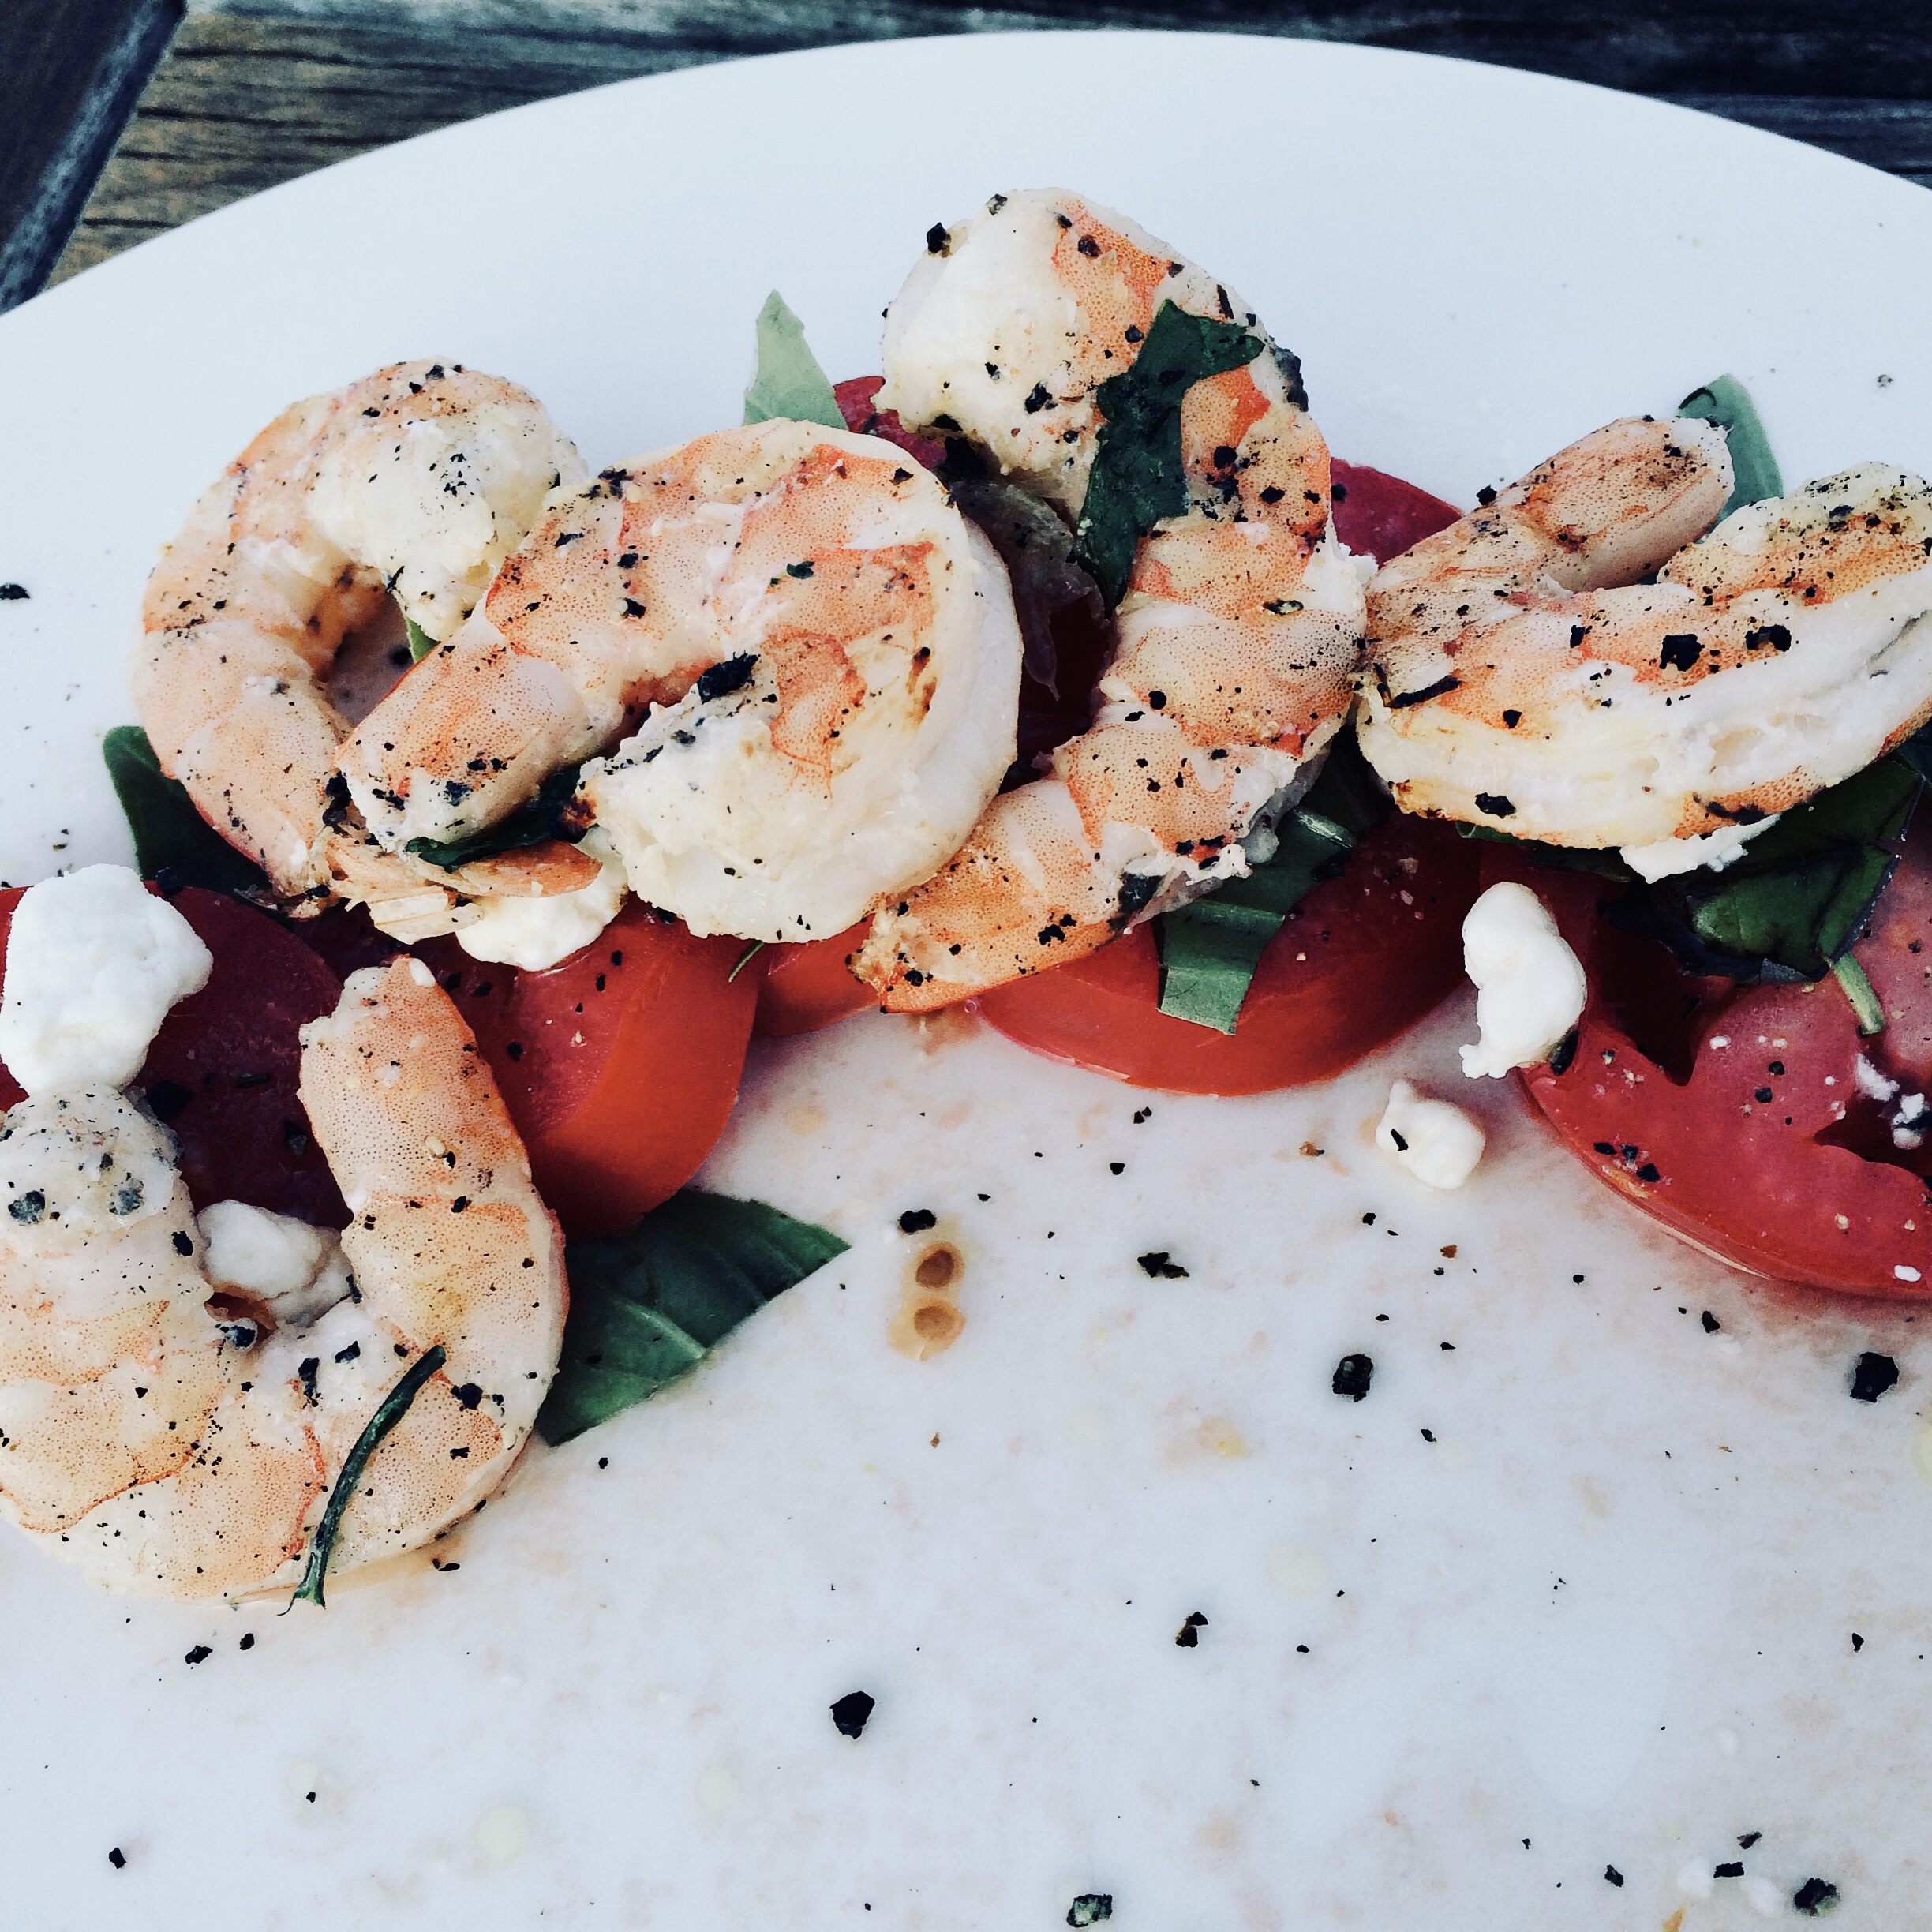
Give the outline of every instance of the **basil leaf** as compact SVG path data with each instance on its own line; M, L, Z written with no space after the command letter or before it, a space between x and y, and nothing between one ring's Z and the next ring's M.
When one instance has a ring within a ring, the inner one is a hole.
M103 742L103 757L135 844L137 869L144 878L156 878L167 874L169 885L192 886L241 895L268 894L271 890L267 874L228 843L204 820L182 784L164 776L145 731L137 726L122 726L107 731Z
M1833 968L1866 925L1874 905L1899 863L1899 848L1925 782L1905 760L1889 756L1784 814L1747 848L1743 856L1721 872L1701 871L1658 881L1642 894L1642 910L1627 900L1605 909L1613 923L1660 938L1693 970L1717 972L1747 983L1819 979Z
M556 838L571 842L582 837L586 828L574 824L564 815L575 798L581 767L570 766L556 772L545 780L534 798L494 825L447 841L421 837L410 840L404 848L413 856L450 871L508 851L529 848Z
M324 1608L324 1578L339 1531L340 1521L354 1494L367 1462L384 1438L400 1421L424 1383L444 1365L447 1351L438 1342L417 1359L387 1394L346 1457L310 1546L303 1574L290 1601L307 1601Z
M408 646L412 663L419 662L436 647L436 642L406 612L402 612L405 625Z
M1486 826L1458 821L1455 829L1462 837L1508 845L1522 853L1530 863L1549 868L1589 872L1625 885L1639 885L1641 876L1623 862L1616 848L1571 848L1521 838Z
M805 342L802 322L774 290L769 296L756 320L756 361L753 377L744 395L743 419L747 425L780 418L813 422L841 430L846 427L831 384Z
M1932 723L1923 727L1896 748L1893 754L1902 759L1923 777L1932 780Z
M1784 489L1781 474L1766 434L1747 388L1728 373L1690 394L1679 406L1678 415L1709 421L1725 429L1734 469L1734 488L1720 514L1727 515L1742 505L1780 495Z
M825 1229L798 1221L766 1204L687 1189L650 1212L627 1234L571 1244L567 1250L570 1305L559 1369L537 1417L537 1428L547 1443L558 1446L646 1398L688 1371L744 1319L848 1249L848 1244Z
M1299 804L1290 810L1275 829L1279 843L1272 856L1248 874L1154 921L1161 968L1159 1009L1163 1013L1232 1035L1262 951L1318 880L1335 876L1358 840L1387 819L1389 801L1369 774L1350 732L1338 736L1322 772Z
M1264 352L1264 342L1240 324L1200 318L1163 301L1131 368L1101 384L1094 393L1104 418L1076 529L1074 560L1095 578L1109 608L1118 603L1126 586L1140 539L1158 521L1183 513L1189 501L1181 439L1181 408L1184 395L1196 381L1243 366Z
M1852 1008L1860 1035L1871 1038L1884 1032L1886 1024L1882 1005L1863 969L1854 954L1848 951L1834 963L1832 970Z

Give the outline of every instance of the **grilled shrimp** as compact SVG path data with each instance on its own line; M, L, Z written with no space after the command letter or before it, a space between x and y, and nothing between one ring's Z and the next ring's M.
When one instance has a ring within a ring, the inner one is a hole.
M167 1131L107 1080L34 1089L0 1124L0 1505L26 1531L107 1588L180 1597L236 1597L294 1583L344 1461L399 1377L438 1344L446 1357L366 1464L328 1559L334 1574L423 1544L489 1492L519 1451L556 1365L565 1299L560 1236L530 1182L522 1144L471 1036L426 966L407 959L352 975L336 1011L304 1028L301 1099L354 1216L339 1237L230 1202L194 1215Z
M1358 725L1363 750L1404 807L1569 846L1616 847L1646 877L1728 862L1772 817L1863 768L1932 716L1932 489L1900 470L1870 463L1738 509L1712 527L1732 485L1721 431L1696 421L1616 423L1562 451L1500 499L1385 565L1368 590L1372 665Z
M289 408L256 438L201 498L149 578L132 681L138 710L165 772L182 781L209 823L265 870L279 895L316 909L335 892L376 905L400 893L414 895L409 939L452 928L459 893L565 890L590 883L597 868L567 847L545 848L551 864L501 879L483 874L454 882L408 858L371 848L348 822L335 759L348 724L331 698L327 680L345 637L373 623L391 596L429 638L447 638L480 601L498 565L533 524L549 490L584 474L578 454L533 398L511 384L451 364L400 364Z
M459 836L527 799L549 773L585 759L582 794L641 897L704 933L799 940L844 930L876 899L926 878L965 837L1012 759L1021 646L1002 566L931 475L883 440L781 419L721 432L608 471L556 506L505 564L480 610L344 750L343 768L373 832L386 841Z
M1180 410L1189 506L1141 540L1118 613L1115 648L1091 728L1054 752L1050 772L998 797L936 878L881 910L853 968L896 1010L935 1008L1096 949L1128 923L1241 873L1271 847L1271 820L1313 778L1319 756L1351 708L1361 631L1363 567L1336 541L1330 520L1329 451L1306 410L1297 369L1230 291L1125 218L1060 190L996 196L982 214L928 236L928 251L888 312L881 406L927 434L964 436L1013 480L1077 520L1103 424L1098 388L1132 366L1161 306L1241 324L1264 346L1256 360L1187 388Z

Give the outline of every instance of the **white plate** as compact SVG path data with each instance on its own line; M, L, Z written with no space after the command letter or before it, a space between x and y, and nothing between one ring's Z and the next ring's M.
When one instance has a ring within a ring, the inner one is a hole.
M1932 1357L1911 1316L1756 1292L1643 1226L1559 1153L1500 1084L1473 1095L1494 1133L1486 1169L1461 1196L1425 1197L1365 1139L1392 1071L1454 1084L1458 1007L1331 1087L1241 1103L1152 1099L1025 1057L969 1024L862 1020L755 1058L743 1104L706 1178L838 1226L852 1252L744 1330L697 1379L561 1452L535 1454L455 1549L462 1569L337 1593L321 1616L122 1603L0 1538L0 1863L9 1923L58 1926L1054 1926L1078 1893L1110 1893L1119 1928L1515 1927L1752 1925L1814 1873L1840 1885L1844 1927L1914 1923L1931 1893L1919 1769L1932 1721L1932 1444L1919 1421ZM129 711L121 666L144 573L199 488L284 402L402 356L454 357L528 384L598 462L736 420L755 309L779 286L837 374L875 366L878 317L927 229L1002 187L1060 182L1125 209L1238 286L1301 354L1333 447L1464 501L1601 420L1674 400L1725 368L1750 384L1792 476L1870 456L1932 465L1932 199L1842 160L1655 104L1508 72L1296 41L1126 35L973 38L872 46L695 69L521 110L350 162L195 223L91 272L0 321L0 574L32 595L0 606L0 876L126 853L94 747ZM925 1365L884 1346L904 1255L893 1218L919 1205L953 1216L970 1254L962 1342ZM1896 1354L1904 1381L1874 1408L1845 1398L1849 1364L1867 1346ZM1363 1347L1379 1366L1361 1406L1328 1392L1336 1357ZM879 1699L862 1740L839 1736L826 1707L854 1687ZM1148 1282L1133 1257L1158 1246L1186 1261L1186 1282ZM1172 1640L1192 1610L1210 1619L1193 1651Z

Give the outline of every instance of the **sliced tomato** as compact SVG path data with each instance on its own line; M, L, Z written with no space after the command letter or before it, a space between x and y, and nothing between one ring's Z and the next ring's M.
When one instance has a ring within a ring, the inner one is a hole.
M1590 990L1574 1055L1562 1072L1540 1066L1523 1076L1528 1093L1567 1145L1605 1182L1688 1241L1729 1263L1768 1277L1857 1294L1917 1300L1932 1297L1932 1141L1912 1126L1912 1097L1932 1090L1932 828L1923 819L1863 939L1853 949L1883 1005L1888 1024L1882 1035L1861 1039L1848 1000L1835 980L1748 988L1684 972L1660 944L1617 931L1597 911L1616 889L1586 874L1533 868L1492 845L1485 859L1485 879L1518 877L1542 897L1585 966Z
M1331 463L1332 513L1338 536L1351 551L1385 561L1456 520L1463 514L1446 502L1387 473L1335 459Z
M945 455L944 445L906 430L895 411L874 410L872 401L884 380L882 376L864 376L846 380L833 386L834 396L848 428L856 433L872 435L895 444L927 469L937 470Z
M348 1213L298 1099L301 1025L335 1009L342 988L335 974L281 922L224 894L191 887L177 891L172 900L209 949L214 962L207 986L175 1005L162 1025L134 1085L178 1139L182 1175L197 1210L221 1200L235 1200L327 1226L343 1226ZM21 888L0 893L0 948L6 943ZM0 1106L12 1106L24 1096L10 1074L0 1068Z
M786 1037L812 1032L877 1005L877 996L852 975L847 962L870 934L870 921L862 921L842 933L818 942L766 946L754 963L764 969L758 994L754 1034L766 1037Z
M1480 860L1470 844L1441 824L1398 815L1361 842L1340 877L1318 883L1264 951L1232 1036L1159 1013L1158 961L1151 927L1140 927L1088 957L982 994L977 1007L996 1029L1028 1049L1140 1086L1211 1095L1251 1094L1331 1077L1417 1021L1461 980L1460 924L1477 891Z
M746 942L729 938L700 938L632 900L591 945L544 972L522 972L469 960L451 939L430 942L414 949L435 968L476 1035L527 1148L537 1188L571 1236L582 1237L622 1231L690 1179L717 1140L736 1099L761 983L754 971L730 977Z

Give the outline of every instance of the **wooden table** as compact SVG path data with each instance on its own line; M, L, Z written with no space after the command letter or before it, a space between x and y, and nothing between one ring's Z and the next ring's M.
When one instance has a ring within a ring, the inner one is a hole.
M1299 6L1279 0L1037 0L1030 7L971 7L949 0L417 0L429 21L400 29L390 0L214 0L235 10L181 12L182 0L3 0L0 27L0 307L200 213L331 161L484 112L636 74L751 53L915 34L1076 25L1187 27L1346 40L1492 61L1653 95L1769 128L1932 185L1932 34L1920 7L1841 11L1792 1L1501 0L1455 5L1361 0ZM1521 195L1529 227L1548 212L1533 155L1472 155L1471 177ZM1230 62L1231 99L1238 103L1239 64Z

